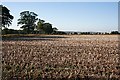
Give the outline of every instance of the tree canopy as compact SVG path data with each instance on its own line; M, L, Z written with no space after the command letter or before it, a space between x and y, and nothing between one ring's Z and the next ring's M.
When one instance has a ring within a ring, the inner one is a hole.
M20 19L18 19L18 25L21 24L23 26L20 28L24 28L22 29L28 33L31 33L33 30L34 32L34 30L36 26L35 22L39 19L37 17L38 15L36 13L27 11L24 11L20 13Z
M9 27L12 23L12 21L14 17L10 14L10 10L6 7L2 5L0 5L0 19L3 19L1 20L2 22L1 21L2 25L1 26L5 28L5 27Z
M36 13L28 11L24 11L20 13L20 18L18 19L18 23L16 24L21 25L20 29L21 27L23 29L23 33L29 33L27 34L32 33L43 33L50 34L54 32L54 34L57 30L57 28L52 28L52 24L50 23L46 23L45 20L39 19L39 21L37 17L38 15ZM2 5L0 5L0 12L1 26L4 27L5 30L3 31L6 33L8 33L8 30L7 26L8 28L12 23L12 21L14 17L10 14L10 10L6 7ZM16 31L10 30L9 32L14 32ZM36 25L36 23L37 19L38 21Z
M37 23L36 29L38 29L36 30L40 32L38 33L42 33L43 31L43 26L45 21L40 19L39 19Z
M45 23L43 26L43 31L44 29L45 33L50 34L53 32L52 24L48 23Z
M39 20L37 23L37 30L43 32L47 34L49 34L53 32L52 24L48 23L45 23L45 21L40 19Z

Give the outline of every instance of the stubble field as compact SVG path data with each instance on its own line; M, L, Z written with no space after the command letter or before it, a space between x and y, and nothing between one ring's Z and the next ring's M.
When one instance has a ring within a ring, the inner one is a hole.
M110 78L113 80L118 80L120 79L120 75L119 54L118 50L119 46L119 42L118 35L52 35L48 36L37 37L33 37L25 38L27 37L20 38L16 38L2 41L2 58L3 56L2 65L2 72L3 80L7 80L9 79L14 80L18 79L19 80L41 80L39 79L46 80L51 80L56 79L54 80L63 79L71 79L73 80L83 78L86 80L91 79L91 80L96 79L101 79L101 80Z

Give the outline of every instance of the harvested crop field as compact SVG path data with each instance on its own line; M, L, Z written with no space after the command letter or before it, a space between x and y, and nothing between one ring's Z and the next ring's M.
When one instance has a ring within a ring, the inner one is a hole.
M35 37L31 37L27 38L27 37L16 38L6 39L2 41L2 55L3 59L2 63L3 65L2 70L3 68L2 77L3 75L3 80L31 80L61 80L66 79L75 80L79 80L80 78L84 78L84 80L94 80L98 79L103 80L107 80L111 77L111 80L120 80L120 71L118 45L119 41L118 39L118 35L49 35L51 36L46 36L38 37L40 36Z

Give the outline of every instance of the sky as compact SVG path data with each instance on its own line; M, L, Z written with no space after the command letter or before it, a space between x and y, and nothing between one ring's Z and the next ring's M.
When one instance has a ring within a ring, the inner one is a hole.
M119 2L119 0L2 0L2 2Z
M14 17L12 24L9 28L18 29L19 29L21 28L19 27L23 25L18 26L17 25L17 21L20 17L20 12L25 11L36 12L34 13L38 14L38 18L45 20L47 22L51 23L53 26L58 28L58 30L63 31L79 31L84 32L88 31L97 32L108 32L116 30L118 30L118 3L116 2L2 2L3 5L7 7L10 11L10 12Z

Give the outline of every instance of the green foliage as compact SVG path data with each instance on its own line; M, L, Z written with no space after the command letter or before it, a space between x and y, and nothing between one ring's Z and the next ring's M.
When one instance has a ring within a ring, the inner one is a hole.
M54 26L52 34L57 34L58 29L55 27Z
M0 5L0 19L2 19L2 23L1 26L5 28L5 27L9 27L12 23L11 23L14 17L10 14L10 10L6 7L2 5Z
M39 30L43 29L43 26L45 21L40 19L39 20L37 24L37 29Z
M5 28L5 29L2 30L2 34L19 34L19 31L17 30Z
M27 32L28 33L29 33L33 32L36 26L35 22L39 19L35 17L39 16L36 14L37 13L26 11L24 11L20 13L20 19L18 19L18 25L21 24L23 26L20 28L24 28L22 29Z
M45 23L43 26L43 30L44 30L46 34L51 34L53 31L52 26L53 25L49 23Z
M46 21L39 19L39 21L37 23L37 28L36 26L37 31L40 31L37 33L44 33L43 28L44 22Z
M42 32L41 33L51 34L53 31L52 24L48 23L45 23L45 21L40 19L39 20L37 24L37 30L40 32L38 33Z
M28 11L24 11L20 13L20 18L18 19L18 23L16 24L21 25L23 26L19 27L23 29L24 30L20 31L12 29L8 29L7 26L9 26L13 23L11 23L13 18L15 18L11 15L10 14L10 10L4 6L2 5L0 5L0 17L2 20L2 25L0 25L4 27L4 30L2 30L2 34L20 34L18 33L27 34L34 33L34 34L38 33L36 34L41 33L50 34L54 32L55 34L58 29L56 28L52 28L52 24L48 23L45 23L45 21L40 19L39 20L36 26L35 22L39 19L37 17L38 15L36 13ZM35 29L36 27L36 31Z

